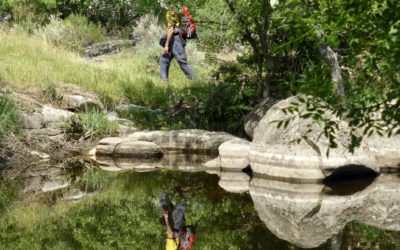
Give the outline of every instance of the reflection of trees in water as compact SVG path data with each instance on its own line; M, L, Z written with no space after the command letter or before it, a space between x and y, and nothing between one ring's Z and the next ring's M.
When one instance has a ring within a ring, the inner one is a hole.
M188 224L197 224L198 232L194 246L211 249L227 249L232 246L241 249L255 249L268 246L283 246L287 245L269 233L254 211L250 197L245 194L230 195L218 187L218 177L204 173L176 172L165 170L143 173L128 172L122 173L112 173L101 171L85 172L87 177L76 178L77 188L84 188L92 178L99 181L88 185L95 187L100 182L101 190L97 195L76 204L22 205L11 211L10 215L1 219L0 234L0 242L6 242L5 247L10 248L41 248L45 247L52 248L60 247L65 248L114 248L118 247L135 249L139 245L144 249L160 249L164 248L165 233L159 224L158 219L161 213L158 200L158 195L161 190L165 191L176 204L186 202L188 210L186 217Z
M231 247L241 249L294 249L292 245L276 237L268 231L263 220L269 228L272 222L277 221L282 225L289 220L286 226L292 230L303 230L308 227L315 234L304 234L304 239L300 238L301 244L311 243L326 231L320 229L314 222L339 223L334 232L343 230L343 246L355 246L359 243L364 246L381 244L389 247L400 241L399 237L379 229L352 222L343 229L341 216L347 216L353 209L355 203L345 202L348 206L343 210L335 210L340 202L352 197L353 201L362 200L356 198L364 195L365 191L343 196L332 195L336 189L332 187L327 188L322 185L286 184L278 182L257 190L263 194L264 198L274 192L287 200L304 199L304 209L295 204L278 205L267 199L265 204L273 205L273 217L267 220L260 208L260 201L253 197L258 213L254 209L253 202L248 194L230 194L218 187L218 184L226 190L241 192L248 189L249 175L242 172L233 172L219 171L218 175L210 175L204 172L184 172L159 169L149 172L138 173L131 171L120 173L102 171L98 168L86 166L84 162L73 162L71 170L63 178L71 184L68 188L46 193L48 200L52 195L58 199L75 190L88 193L101 189L96 195L77 204L62 204L55 202L46 202L46 204L17 204L0 219L0 242L7 242L5 247L12 248L34 247L41 248L45 247L54 248L60 246L74 248L134 248L139 245L146 249L160 249L164 248L165 233L157 221L161 213L158 197L160 191L166 192L175 204L187 203L187 224L197 224L198 232L194 246L212 249L227 249ZM356 207L357 213L356 220L369 224L379 226L372 218L370 209L383 197L392 198L390 192L383 196L381 190L395 190L397 184L389 178L372 184L368 192L372 191L370 202L363 211ZM331 246L329 242L325 242L332 234L328 232L326 237L321 239L319 248L327 249ZM179 157L179 164L169 164L179 170L182 162L186 167L190 161L185 157ZM296 244L289 238L300 233L286 231L284 238L278 232L278 236ZM52 176L58 178L59 171L51 170ZM309 198L315 194L316 207ZM323 196L330 196L332 201L327 203ZM253 190L257 177L252 180L251 190ZM391 217L397 216L396 211L389 211ZM198 164L201 158L196 158L194 165ZM297 225L297 214L302 218ZM43 180L52 181L52 177L47 177ZM326 211L327 205L331 205L331 210ZM387 224L386 229L395 229ZM329 216L337 218L332 220ZM32 172L32 176L38 176ZM381 203L387 204L387 200ZM329 231L329 227L324 228Z

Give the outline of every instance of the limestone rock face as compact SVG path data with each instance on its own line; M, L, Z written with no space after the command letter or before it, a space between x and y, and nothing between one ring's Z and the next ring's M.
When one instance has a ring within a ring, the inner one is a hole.
M163 155L161 148L157 145L155 143L143 141L126 141L128 142L123 142L117 145L116 146L113 155L114 157L133 158L161 158Z
M237 139L230 140L223 143L218 149L221 160L221 168L226 169L231 169L240 170L246 168L250 163L249 158L250 142L246 140L237 138Z
M255 129L268 110L274 105L277 101L270 99L265 99L262 101L254 107L252 111L245 117L245 121L244 128L247 135L252 139L254 134Z
M55 108L48 105L44 105L42 111L42 113L44 120L45 123L58 123L66 121L64 120L66 119L74 114L73 112L68 111L60 109Z
M114 41L110 41L98 43L92 45L86 48L86 54L91 57L97 56L109 53L113 51L116 51L122 48L126 47L130 47L134 45L134 41L132 40L112 40Z
M298 97L295 96L279 102L270 109L267 112L256 128L253 141L251 144L249 156L252 170L256 173L272 176L291 179L300 179L314 181L322 180L338 167L349 165L362 165L378 172L379 168L377 167L375 158L366 146L362 146L356 149L354 155L349 152L348 147L350 140L348 133L350 129L346 123L333 115L328 113L324 115L337 122L339 127L338 131L337 140L338 147L334 149L330 148L329 158L326 154L329 145L329 141L324 135L324 130L311 119L297 119L291 120L286 128L277 128L277 121L290 119L292 115L283 113L280 109L290 106L292 102L298 102ZM307 134L308 138L297 143L297 139ZM305 105L299 104L299 111L305 111ZM307 132L311 129L310 133Z
M236 138L228 133L220 132L210 132L205 130L195 129L183 129L185 130L166 131L137 132L129 136L130 139L135 140L150 141L155 143L165 150L174 151L181 151L187 153L218 153L218 147L223 143L227 141Z
M381 169L395 169L400 170L400 134L394 135L390 137L384 136L380 136L375 134L370 137L364 138L361 144L369 149L371 153L376 159L376 166Z
M96 149L96 155L101 156L105 156L127 158L142 158L146 159L155 158L161 158L163 155L162 151L160 147L154 143L145 141L134 141L128 140L124 138L107 138L100 141Z
M22 125L21 125L23 129L40 129L44 127L45 126L44 122L43 115L39 113L28 114L23 112L21 112L21 119Z
M99 142L96 148L96 156L113 156L114 151L116 146L121 143L129 140L125 138L115 137L107 137L109 138L105 138L100 141Z
M57 97L60 101L61 107L64 109L75 111L98 110L104 108L99 98L96 94L90 92L78 86L72 84L68 84L60 83L56 88L56 93Z
M131 140L147 141L151 142L155 142L159 138L163 136L168 132L164 131L146 131L144 132L136 132L130 135L128 135L128 138Z

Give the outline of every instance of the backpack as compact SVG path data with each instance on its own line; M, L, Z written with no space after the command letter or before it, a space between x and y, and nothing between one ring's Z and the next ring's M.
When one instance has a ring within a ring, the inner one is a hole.
M196 26L193 21L192 18L192 16L190 15L188 7L183 7L180 12L183 16L181 20L182 25L180 29L180 34L186 38L187 39L193 39L197 38L196 30Z
M190 249L195 238L195 227L191 226L188 226L184 228L184 230L179 231L178 235L179 237L180 244L179 249L182 250L190 250Z

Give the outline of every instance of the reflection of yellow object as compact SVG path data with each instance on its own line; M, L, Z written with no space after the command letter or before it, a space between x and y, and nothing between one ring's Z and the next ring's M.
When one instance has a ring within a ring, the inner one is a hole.
M179 15L176 10L177 9L172 9L168 11L166 15L167 27L179 27L180 25L180 20Z
M166 250L177 250L179 245L179 239L177 238L173 239L167 238L166 246Z

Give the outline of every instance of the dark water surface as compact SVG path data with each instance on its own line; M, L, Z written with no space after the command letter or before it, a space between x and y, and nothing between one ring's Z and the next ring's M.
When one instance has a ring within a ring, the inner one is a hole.
M123 159L100 158L96 161L85 159L71 159L58 162L44 163L31 166L21 176L4 178L0 185L0 249L164 249L165 234L158 220L162 213L158 199L159 192L164 190L175 204L187 203L186 219L188 224L197 226L197 234L192 249L291 249L302 248L335 249L400 249L400 177L396 175L381 175L375 178L369 177L354 181L348 180L323 184L306 184L292 183L255 176L239 171L204 170L200 165L213 158L212 156L174 154L165 156L160 162Z

